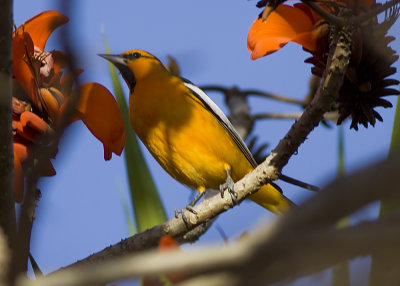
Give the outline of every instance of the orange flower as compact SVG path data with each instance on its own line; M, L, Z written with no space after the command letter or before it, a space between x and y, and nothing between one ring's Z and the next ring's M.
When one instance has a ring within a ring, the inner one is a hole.
M113 153L120 155L125 144L125 137L123 121L117 105L113 96L105 87L97 83L85 83L79 87L80 99L77 108L77 115L84 123L93 134L97 138L103 143L105 160L110 160Z
M304 4L300 3L293 6L283 5L279 5L269 16L264 22L260 17L253 23L249 31L247 42L248 49L252 52L251 57L254 60L277 51L291 41L295 42L301 45L306 49L313 52L317 46L317 41L320 36L326 34L326 25L317 25L321 22L321 18L310 10Z
M21 88L16 90L13 101L13 119L14 141L21 145L14 145L15 161L15 186L16 200L21 202L23 190L23 174L24 162L30 154L30 145L35 144L43 144L40 140L40 135L52 132L53 128L62 120L65 108L72 94L79 91L80 97L77 106L74 120L81 119L96 138L103 143L105 160L111 159L112 153L120 155L125 143L125 135L122 117L117 104L111 93L103 86L97 83L86 83L73 90L74 79L83 71L69 72L63 75L63 69L66 65L66 59L63 53L59 51L44 52L47 39L56 28L68 22L69 18L56 11L45 11L32 18L16 29L13 34L13 76ZM54 175L55 171L52 167L50 161L48 161L49 166L42 175ZM49 154L50 159L56 154Z
M14 141L13 145L14 151L14 191L15 201L21 202L23 198L24 182L24 177L23 164L28 158L28 157L31 152L31 147L34 143L39 144L46 145L45 142L40 142L40 136L46 134L51 133L52 131L51 127L41 118L28 110L30 110L30 105L13 97L12 100L13 112L12 129L13 127ZM55 171L49 159L47 159L45 163L45 168L42 169L41 176L51 176L55 174ZM53 158L55 154L49 154L49 158Z
M282 0L268 0L257 3L258 8L266 6L272 9L265 21L258 17L250 28L247 41L248 48L252 53L250 58L254 60L277 51L291 41L302 45L304 49L313 53L317 48L319 39L327 34L327 25L324 25L324 20L306 5L302 3L296 4L292 7L281 3L286 2ZM355 15L360 14L369 9L375 5L375 0L338 0L334 2L337 7L345 7L353 9ZM327 12L333 12L326 3L320 6Z
M374 108L378 107L392 107L391 103L383 98L389 95L399 95L398 91L389 87L393 85L398 85L400 81L386 78L395 73L396 68L391 66L398 58L394 50L387 45L395 38L386 35L389 28L397 19L400 11L393 9L386 14L384 20L380 24L375 16L360 25L354 34L352 41L352 53L349 65L335 106L339 114L337 124L341 124L346 118L351 117L352 121L350 127L357 130L360 124L367 128L369 124L375 126L376 120L383 121L382 117ZM283 0L269 0L256 4L260 7L265 5L269 9L273 9L268 18L264 21L259 18L254 22L249 31L247 43L253 60L277 51L290 41L298 43L313 55L305 61L314 65L311 70L313 74L321 77L326 67L329 51L328 26L323 20L304 4L299 4L292 7L282 4ZM374 0L342 0L333 2L335 9L327 7L328 1L320 6L329 13L338 13L343 7L352 9L354 15L359 15L368 11L377 5Z

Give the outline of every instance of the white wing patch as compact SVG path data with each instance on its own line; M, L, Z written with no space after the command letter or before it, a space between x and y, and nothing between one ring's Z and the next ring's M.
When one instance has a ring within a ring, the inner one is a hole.
M239 148L254 168L258 165L257 164L247 146L241 137L237 132L234 127L226 116L220 108L209 98L207 94L198 87L186 79L182 78L185 85L192 93L197 98L203 103L208 110L210 112L216 117L219 122L230 135Z

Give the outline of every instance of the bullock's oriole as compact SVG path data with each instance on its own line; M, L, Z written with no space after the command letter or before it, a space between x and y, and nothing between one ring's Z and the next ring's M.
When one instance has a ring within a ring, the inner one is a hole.
M208 188L217 189L226 182L235 182L254 169L256 163L251 153L232 125L224 114L212 100L199 88L187 80L171 75L158 59L145 51L137 50L131 50L118 55L99 55L116 65L130 90L129 104L130 120L135 132L160 165L173 177L180 182L201 192ZM268 184L261 187L259 191L248 197L252 200L274 213L279 214L287 210L294 204L272 185Z

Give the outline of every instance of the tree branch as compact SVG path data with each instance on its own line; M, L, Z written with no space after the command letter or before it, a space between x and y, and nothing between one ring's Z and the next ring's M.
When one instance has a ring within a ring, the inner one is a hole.
M255 120L268 119L293 119L297 120L301 117L303 113L299 112L297 113L265 113L255 114L251 116L251 119L255 121ZM329 111L331 112L327 112L323 115L323 119L328 120L330 120L336 123L339 116L337 111Z
M302 113L303 112L297 112L295 113L265 113L255 114L250 117L254 120L267 119L298 119L301 117Z
M279 171L285 166L292 155L305 140L310 132L316 127L323 118L324 114L329 110L337 98L339 90L342 84L345 73L350 59L352 38L354 31L354 26L346 26L342 28L335 28L331 25L333 40L330 44L330 53L328 58L327 67L324 73L322 81L315 96L311 102L306 108L299 120L294 123L286 135L279 143L272 153L276 154L272 162Z
M6 235L9 246L13 248L13 243L15 239L16 231L16 221L14 205L13 178L13 168L14 164L13 157L12 111L12 86L11 82L12 72L11 50L12 36L12 0L0 0L0 7L3 7L0 11L0 100L0 187L0 226Z
M341 218L374 201L399 195L397 191L397 179L400 166L400 152L388 159L370 166L353 174L335 181L300 207L294 209L281 219L263 226L253 233L229 245L197 248L193 250L158 253L154 251L127 256L96 264L89 264L62 270L35 281L21 279L19 286L75 285L104 284L112 281L131 277L150 276L171 273L180 273L186 277L198 277L183 282L178 285L203 285L206 280L208 286L219 285L222 279L230 285L265 285L310 274L324 269L344 260L373 253L391 253L388 259L397 258L400 251L399 241L400 233L398 226L400 219L400 209L376 221L362 223L356 226L339 229L334 228L335 223ZM399 283L400 273L391 279Z
M304 106L305 104L303 100L299 100L289 97L274 94L257 90L248 90L240 91L242 90L238 91L244 96L254 95L263 97L283 102L288 103ZM238 88L234 87L232 89L226 88L219 86L215 86L209 85L211 86L201 86L201 89L205 91L218 91L222 93L226 94L233 89Z

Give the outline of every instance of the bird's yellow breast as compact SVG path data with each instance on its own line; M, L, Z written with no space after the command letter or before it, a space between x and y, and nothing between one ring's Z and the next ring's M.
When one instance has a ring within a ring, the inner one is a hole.
M232 177L234 181L238 180L252 169L251 165L234 142L229 134L221 125L211 112L205 109L203 104L196 98L189 91L177 77L169 77L153 79L149 76L136 84L134 91L130 98L130 118L135 131L144 144L164 169L177 180L191 187L198 188L202 187L211 188L218 188L226 179L226 164L232 167ZM151 81L159 83L163 88L152 83Z

